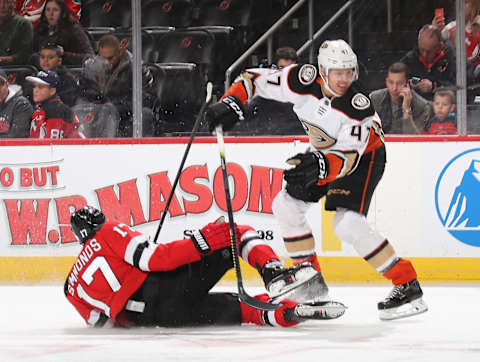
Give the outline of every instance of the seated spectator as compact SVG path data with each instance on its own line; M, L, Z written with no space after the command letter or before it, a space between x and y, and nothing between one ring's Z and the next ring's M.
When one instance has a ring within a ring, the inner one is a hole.
M449 135L457 134L456 121L455 111L456 99L455 93L453 90L442 87L435 91L433 103L433 116L428 120L422 133L424 134L439 135Z
M275 55L276 62L276 66L280 69L287 66L292 64L296 64L298 60L298 56L295 49L290 47L281 47L276 50Z
M81 65L85 58L94 54L89 38L78 23L72 17L66 5L64 0L47 0L40 19L35 31L33 43L34 51L39 51L41 44L48 43L53 43L57 44L63 48L63 64L68 65Z
M451 47L445 44L438 28L435 26L427 24L420 29L418 39L418 46L409 52L399 61L407 65L410 72L410 76L417 77L421 79L417 84L412 84L412 88L427 100L432 100L435 89L441 86L453 86L456 82L456 63L454 53Z
M98 47L98 55L111 65L111 73L106 83L103 93L104 97L107 97L116 108L120 115L119 129L117 133L118 137L132 137L133 133L132 72L132 55L121 44L118 38L113 35L105 35L99 40ZM153 77L148 68L144 66L142 68L142 85L143 107L142 111L143 125L143 136L153 136L154 131L153 126L154 119L152 109L154 97L152 95Z
M59 84L59 80L58 76L55 72L47 70L41 70L34 76L29 76L25 78L34 84L33 95L33 99L36 104L32 117L30 132L30 138L49 138L53 139L68 138L85 138L83 134L78 131L79 122L74 112L60 100L56 93L56 88Z
M34 26L36 26L41 16L41 14L45 6L45 0L38 0L34 1L28 0L16 0L16 13L28 20L31 21ZM64 0L69 9L73 17L78 22L80 18L81 6L81 0Z
M73 75L62 63L63 53L61 47L55 44L48 43L41 46L39 54L39 67L43 70L50 70L56 72L59 78L59 84L57 88L57 95L61 98L62 102L71 107L75 104L76 98L78 94L78 85Z
M23 96L21 87L18 85L9 85L6 73L0 68L0 138L26 138L29 136L30 124L32 117L33 109L28 99Z
M79 81L80 87L80 95L73 109L79 120L80 124L80 130L89 138L111 138L116 137L120 117L114 105L104 95L104 91L108 77L111 73L111 64L105 61L105 59L99 56L95 56L94 58L90 58L85 61Z
M14 0L0 0L0 65L21 64L25 64L31 55L32 49L33 27L31 23L14 12Z
M382 120L382 126L385 133L394 134L420 134L431 114L431 104L423 98L410 87L410 83L407 79L408 70L405 64L398 62L391 65L388 69L386 80L386 88L373 91L370 96L373 105Z

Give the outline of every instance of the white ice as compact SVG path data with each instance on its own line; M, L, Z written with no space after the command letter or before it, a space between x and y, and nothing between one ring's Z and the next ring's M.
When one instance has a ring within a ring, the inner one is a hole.
M343 317L329 321L311 321L292 328L275 328L250 325L246 326L172 329L160 328L151 329L109 330L87 328L75 310L67 302L63 295L63 286L0 286L1 305L0 312L0 361L113 361L291 361L322 362L355 361L382 362L386 361L431 362L451 361L462 362L480 362L480 314L478 308L480 297L480 284L446 285L424 284L424 298L430 309L427 313L406 319L386 322L379 321L375 304L389 293L390 286L357 286L331 285L331 298L344 302L349 308ZM246 288L251 295L263 291L259 288ZM234 287L224 287L216 289L234 291Z

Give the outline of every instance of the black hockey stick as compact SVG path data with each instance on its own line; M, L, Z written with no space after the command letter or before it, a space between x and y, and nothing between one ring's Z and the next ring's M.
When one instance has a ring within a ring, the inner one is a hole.
M224 185L226 201L229 225L231 238L232 258L237 280L238 294L238 300L256 309L267 311L272 311L277 309L281 306L278 304L266 303L254 298L246 293L243 286L243 282L239 260L239 254L237 238L235 231L231 201L225 157L225 147L224 143L223 130L222 126L216 126L216 132L217 140L219 148L220 158Z
M197 131L206 108L210 102L212 97L212 89L213 87L211 82L207 82L207 93L205 102L202 106L196 119L192 131L191 135L182 159L173 184L163 212L161 216L161 219L159 224L153 241L156 243L165 219L177 185L186 160L188 154L194 138Z

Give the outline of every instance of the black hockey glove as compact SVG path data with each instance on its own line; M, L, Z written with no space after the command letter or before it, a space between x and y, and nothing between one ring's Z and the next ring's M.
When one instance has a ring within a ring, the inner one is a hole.
M288 184L295 185L301 185L307 188L316 184L319 179L325 179L328 174L328 161L324 154L319 151L300 153L288 159L287 163L295 166L294 168L284 171L284 178Z
M243 121L245 112L244 107L242 103L237 97L233 96L226 96L223 100L212 105L207 108L205 115L205 119L208 123L209 129L212 132L218 125L222 125L224 131L228 131L239 121Z

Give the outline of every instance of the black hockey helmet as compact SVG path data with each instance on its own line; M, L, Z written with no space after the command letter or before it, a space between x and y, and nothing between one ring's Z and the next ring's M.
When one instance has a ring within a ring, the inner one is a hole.
M72 214L70 222L72 230L82 245L89 239L92 238L95 234L102 226L106 220L105 215L99 210L91 206L86 206L76 211Z

